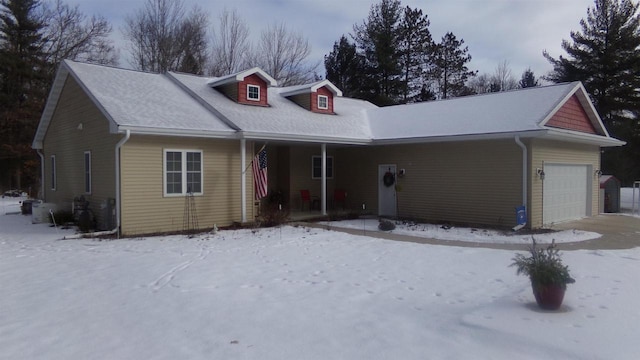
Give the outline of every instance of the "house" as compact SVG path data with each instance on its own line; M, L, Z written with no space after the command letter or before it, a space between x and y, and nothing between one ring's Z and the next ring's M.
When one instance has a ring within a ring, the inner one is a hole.
M334 190L341 190L345 208L386 216L509 227L516 225L515 207L526 206L526 223L534 228L598 213L601 147L625 144L610 137L582 85L577 82L462 98L379 108L365 101L342 97L342 92L327 80L301 86L279 87L274 79L258 67L220 78L210 78L178 73L155 74L68 61L61 63L32 145L42 159L42 198L67 209L79 195L87 199L102 229L118 229L126 235L183 230L188 202L197 215L198 225L203 228L253 220L259 211L255 201L251 161L260 148L267 150L269 190L281 195L277 201L294 210L300 207L302 189L318 197L321 214L331 210Z

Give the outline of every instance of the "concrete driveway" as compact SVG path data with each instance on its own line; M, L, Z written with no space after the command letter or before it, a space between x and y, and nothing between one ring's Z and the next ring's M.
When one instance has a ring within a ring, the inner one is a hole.
M601 214L601 215L563 223L552 226L551 229L556 230L568 230L572 229L595 232L602 234L601 238L580 242L572 243L558 244L558 248L567 250L586 249L627 249L640 246L640 218L630 216L615 214Z

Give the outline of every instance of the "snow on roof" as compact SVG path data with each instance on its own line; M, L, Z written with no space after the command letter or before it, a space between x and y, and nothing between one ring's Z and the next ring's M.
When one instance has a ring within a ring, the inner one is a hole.
M172 129L234 133L234 131L165 76L160 74L142 72L69 61L65 61L65 65L69 67L74 76L89 93L91 97L100 104L117 126L137 128Z
M281 88L281 95L286 97L305 93L309 93L317 91L318 89L326 86L334 95L338 96L342 96L342 91L338 89L335 85L328 80L322 80L314 83L294 86L286 87Z
M261 69L257 67L256 67L236 73L216 78L211 78L207 83L212 87L214 87L230 83L242 81L248 76L255 74L261 78L265 81L268 87L277 86L277 81Z
M509 133L542 130L540 123L575 87L576 83L563 84L505 92L463 97L453 99L392 106L377 109L369 112L371 130L375 140L406 139L424 137L446 137L466 135Z
M311 112L288 99L287 95L331 84L325 80L310 84L282 88L268 87L268 107L236 103L211 86L230 79L264 71L252 69L222 78L210 78L182 73L155 74L69 61L65 61L58 74L34 139L33 148L40 148L66 77L71 74L111 122L113 131L129 129L135 133L156 133L193 136L234 137L240 136L250 139L357 144L438 141L471 138L499 138L512 135L535 136L548 136L571 141L584 141L610 146L618 146L624 143L607 136L606 131L603 136L584 134L546 127L546 120L575 92L588 102L588 95L579 82L421 103L380 108L366 101L341 97L334 98L334 115ZM591 105L590 110L597 124L602 124Z
M296 138L301 141L320 140L331 142L349 142L358 143L369 142L371 137L365 111L377 107L372 104L361 100L341 98L334 99L335 115L313 113L301 107L287 98L281 96L282 88L268 88L268 107L239 104L229 99L223 94L209 86L210 80L201 76L171 73L174 77L194 94L209 104L225 117L236 125L249 137L292 139Z

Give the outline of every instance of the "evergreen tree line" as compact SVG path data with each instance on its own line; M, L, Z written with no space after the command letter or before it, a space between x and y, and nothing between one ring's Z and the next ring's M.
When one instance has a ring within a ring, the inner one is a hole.
M324 60L327 78L343 90L345 96L365 99L379 105L387 105L446 98L539 85L531 69L525 70L519 82L514 79L506 61L499 64L493 74L480 74L468 68L471 56L463 41L450 32L435 42L429 30L430 18L420 10L402 6L399 0L383 0L372 6L366 20L353 26L353 33L339 39ZM101 16L88 16L59 0L0 0L0 189L17 188L37 184L39 160L30 145L56 70L62 58L104 64L117 64L119 53L109 38L113 27ZM294 85L318 79L317 64L309 63L310 45L302 35L289 31L284 24L271 24L254 43L249 41L249 28L236 12L223 11L213 29L213 37L208 36L210 18L196 7L186 12L182 0L148 0L143 7L128 17L122 31L127 41L130 64L135 69L155 72L174 71L221 76L258 65L277 79L280 85ZM566 55L555 58L544 52L554 70L542 78L551 82L582 81L590 95L597 110L612 135L627 142L627 146L604 150L603 171L616 175L627 185L640 178L640 94L640 22L637 3L632 0L596 0L580 23L581 31L570 32L571 39L561 42Z
M0 0L0 190L14 188L38 191L40 160L31 145L43 108L57 70L62 60L67 59L107 65L118 65L119 51L110 39L113 29L105 18L98 16L88 16L80 11L78 6L71 6L60 0ZM311 64L306 60L312 51L308 41L302 34L290 31L284 24L273 24L263 31L255 43L249 42L249 28L236 12L223 11L215 27L210 27L209 16L196 6L187 12L183 0L147 0L141 8L127 17L122 32L127 41L126 48L129 54L129 66L137 70L156 72L176 71L204 75L222 76L256 66L260 67L269 73L283 86L306 83L320 78L316 73L320 63Z
M0 0L0 188L20 188L37 184L40 160L30 146L46 99L57 68L62 59L69 58L105 64L114 64L117 55L111 42L108 38L112 30L111 26L104 18L97 16L89 17L79 11L78 7L72 7L58 0L54 2L43 3L38 0Z
M452 32L446 33L438 43L433 40L429 28L430 22L427 15L420 10L402 6L400 0L383 0L371 7L368 17L363 23L354 25L350 40L344 35L335 43L333 49L325 58L326 77L342 90L346 96L361 98L379 105L386 105L446 98L468 94L471 90L466 85L466 81L477 73L467 68L471 58L463 39L458 39Z
M605 174L615 175L627 186L640 179L640 15L638 9L639 4L629 0L595 0L593 7L588 8L586 18L580 21L580 30L570 32L570 40L562 40L562 47L566 55L555 58L546 52L542 53L554 68L545 78L553 82L581 81L590 95L595 108L612 136L627 142L625 146L613 148L604 148L602 158L602 169Z
M483 74L478 76L476 71L469 69L469 63L472 57L463 39L458 39L452 32L448 32L438 41L434 40L429 29L430 22L428 16L420 9L402 6L400 0L383 0L371 7L368 17L362 23L353 25L353 32L348 38L345 34L335 43L332 51L326 55L324 61L327 78L343 90L346 96L361 98L381 106L448 98L489 92L504 91L538 85L538 81L530 68L524 72L520 81L516 81L512 75L506 60L498 65L494 74Z
M540 84L531 69L525 70L519 82L513 77L506 60L499 64L493 74L478 74L467 66L472 58L462 40L449 31L439 42L434 41L429 30L429 18L421 10L402 6L399 0L383 0L371 7L368 17L360 24L355 24L349 38L344 35L335 43L332 51L324 59L327 78L343 90L345 95L367 100L381 106L446 98L536 86ZM587 9L587 17L580 21L581 30L570 32L571 40L562 40L562 47L567 55L554 58L544 50L543 55L554 69L541 78L554 83L582 81L605 126L612 136L627 142L626 146L603 149L602 169L605 173L616 175L627 187L640 178L640 17L637 3L632 0L594 0L594 6Z

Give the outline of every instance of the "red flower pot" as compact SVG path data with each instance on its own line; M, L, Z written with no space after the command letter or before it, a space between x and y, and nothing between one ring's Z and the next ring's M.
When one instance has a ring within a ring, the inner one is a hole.
M559 285L553 284L549 285L537 284L532 284L533 291L536 301L540 308L547 310L555 310L559 309L562 304L566 288L567 287Z

